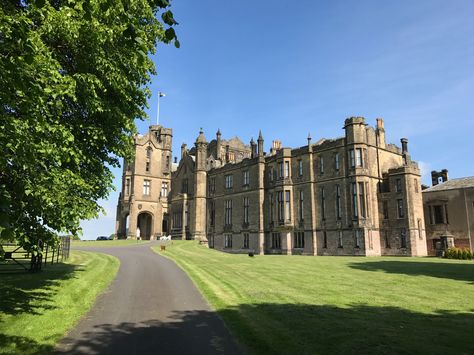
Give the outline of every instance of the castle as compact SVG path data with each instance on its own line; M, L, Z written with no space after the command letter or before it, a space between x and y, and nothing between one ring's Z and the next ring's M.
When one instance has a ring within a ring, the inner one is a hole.
M215 138L208 143L201 129L192 149L182 144L179 164L171 162L172 130L158 125L152 125L144 136L135 136L135 160L124 164L122 188L117 207L116 233L118 238L131 238L154 239L170 234L175 239L196 239L212 248L230 252L269 254L336 255L362 255L366 256L391 255L426 256L427 250L419 167L409 156L407 139L401 138L401 148L385 142L384 120L377 119L376 127L367 126L363 117L350 117L344 121L344 136L336 139L321 139L314 144L309 136L306 145L298 148L283 147L280 141L273 141L269 154L264 152L264 140L260 132L257 142L251 140L247 146L238 137L225 141L218 130Z

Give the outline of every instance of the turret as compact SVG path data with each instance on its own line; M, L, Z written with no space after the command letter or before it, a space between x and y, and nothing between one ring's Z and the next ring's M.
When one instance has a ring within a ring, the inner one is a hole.
M365 127L366 126L364 117L350 117L345 120L344 128L346 132L346 139L348 144L355 143L365 143L366 140Z
M198 136L195 143L196 153L196 169L199 170L204 170L206 169L207 149L207 142L205 136L204 136L202 128L201 128Z

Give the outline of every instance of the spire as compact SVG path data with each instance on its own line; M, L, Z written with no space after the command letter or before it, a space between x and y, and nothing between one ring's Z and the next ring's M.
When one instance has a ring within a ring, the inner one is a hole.
M221 137L221 134L220 129L219 127L216 133L216 137L219 138Z
M264 156L263 147L264 140L263 139L261 129L259 132L259 136L257 141L258 143L258 156Z

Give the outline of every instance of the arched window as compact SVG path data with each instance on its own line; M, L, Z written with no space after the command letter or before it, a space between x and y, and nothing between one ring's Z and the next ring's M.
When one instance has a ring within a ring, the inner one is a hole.
M146 155L147 159L150 159L152 154L152 149L153 148L149 147L147 149Z

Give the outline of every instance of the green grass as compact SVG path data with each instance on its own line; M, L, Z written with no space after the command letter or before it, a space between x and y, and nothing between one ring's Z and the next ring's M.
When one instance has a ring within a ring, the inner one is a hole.
M103 291L114 278L119 266L119 260L106 254L72 251L69 260L65 263L49 265L41 272L33 274L28 273L6 274L0 274L0 354L50 354L58 340L90 309L99 293Z
M137 245L151 242L148 240L140 240L124 239L122 240L102 240L98 241L94 240L74 241L72 241L71 245L73 246L88 247L95 247L126 246Z
M194 242L176 241L163 252L155 251L173 259L187 272L213 308L217 310L231 330L250 352L274 354L305 353L330 354L334 353L421 354L474 353L474 262L431 258L398 258L390 257L372 258L350 257L249 256L222 253L199 245Z

